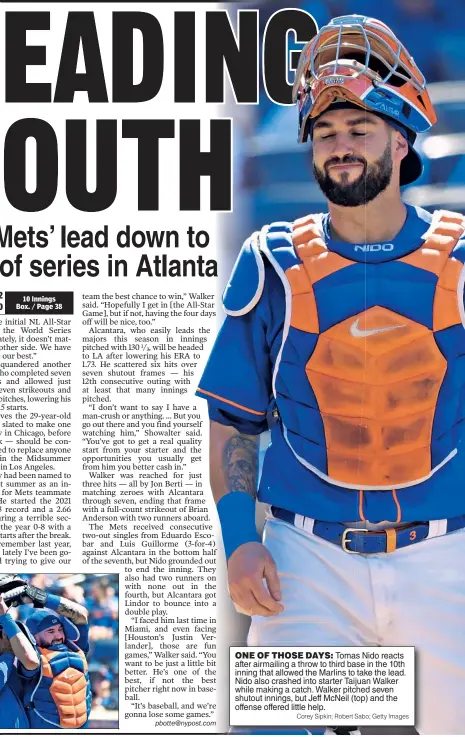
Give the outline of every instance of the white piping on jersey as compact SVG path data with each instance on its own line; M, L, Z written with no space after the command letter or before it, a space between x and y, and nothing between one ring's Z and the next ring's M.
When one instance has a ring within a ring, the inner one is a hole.
M329 241L331 238L331 236L329 228L329 216L325 221L321 221L324 239L325 241Z
M274 397L276 398L276 380L282 354L287 338L290 326L292 303L292 295L290 285L282 268L267 245L267 238L268 226L264 226L260 234L260 248L270 261L275 269L283 284L285 295L285 314L282 339L281 344L276 361L272 381L272 389ZM283 237L289 242L289 245L293 246L291 233L283 233Z
M465 307L464 303L465 297L465 263L461 270L458 282L457 292L458 302L458 307L463 327L465 328Z
M260 300L263 291L265 276L265 269L263 261L259 251L258 242L258 231L253 233L250 239L250 246L255 258L259 275L258 283L256 291L249 303L239 310L231 310L224 307L226 314L233 316L241 316L246 314L252 310ZM227 285L223 294L224 295L229 285ZM237 261L240 259L241 254L239 254ZM234 277L234 268L232 274Z
M425 482L430 478L442 467L452 459L458 453L457 448L455 448L441 462L424 477L408 482L401 484L394 484L373 486L362 485L364 491L390 490L406 488L412 486ZM309 470L330 484L340 487L356 490L360 490L361 485L338 481L323 472L308 462L296 452L292 446L288 436L288 431L283 423L283 432L286 442L296 458Z

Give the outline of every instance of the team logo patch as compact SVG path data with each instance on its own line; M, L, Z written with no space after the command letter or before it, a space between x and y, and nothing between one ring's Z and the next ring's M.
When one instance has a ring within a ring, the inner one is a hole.
M395 325L393 326L379 327L367 330L358 328L360 317L355 322L351 324L349 331L351 335L355 338L363 338L368 337L373 335L390 331L401 328L406 327L405 325Z
M377 108L378 109L390 115L397 117L399 117L400 113L399 110L396 109L390 105L383 103L378 102L376 106Z

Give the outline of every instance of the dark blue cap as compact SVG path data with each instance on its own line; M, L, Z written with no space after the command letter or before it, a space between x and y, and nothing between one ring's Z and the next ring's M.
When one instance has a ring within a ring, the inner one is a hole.
M79 631L74 624L65 618L49 609L44 608L34 610L34 612L26 621L26 625L32 635L36 635L38 633L55 626L61 624L63 628L66 640L75 641L79 639Z

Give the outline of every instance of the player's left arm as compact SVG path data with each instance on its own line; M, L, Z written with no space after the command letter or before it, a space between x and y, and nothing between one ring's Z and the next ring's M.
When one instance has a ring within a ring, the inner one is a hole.
M25 590L23 598L23 603L31 603L36 607L45 607L50 609L65 617L77 625L88 625L88 612L86 608L78 603L60 596L45 592L41 589L29 585Z
M79 632L79 639L75 643L86 655L89 651L90 647L89 640L89 624L77 624L76 626Z
M85 607L71 600L48 593L46 606L68 619L76 625L88 625L88 612Z

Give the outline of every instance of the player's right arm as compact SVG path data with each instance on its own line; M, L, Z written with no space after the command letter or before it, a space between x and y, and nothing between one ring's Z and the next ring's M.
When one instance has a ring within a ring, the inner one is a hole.
M236 607L246 613L269 616L282 612L279 582L273 558L261 543L255 524L255 512L257 488L259 437L268 427L267 417L272 400L272 373L281 342L280 337L285 306L285 296L282 284L274 269L264 261L257 247L257 240L252 236L243 246L224 294L224 305L228 316L219 332L202 376L197 396L207 399L211 424L210 462L211 485L219 516L228 567L229 590Z
M269 552L260 542L255 525L255 509L258 469L259 435L244 434L231 425L227 425L212 421L210 427L210 481L221 524L226 555L228 559L228 580L230 595L236 606L246 613L252 615L272 616L282 611L280 585L275 563Z

